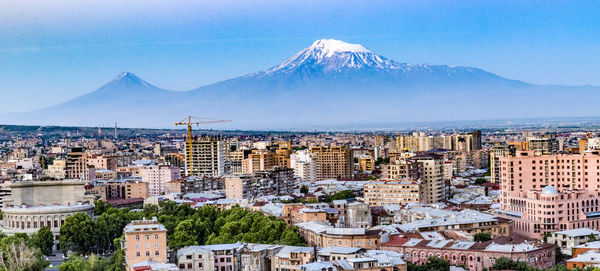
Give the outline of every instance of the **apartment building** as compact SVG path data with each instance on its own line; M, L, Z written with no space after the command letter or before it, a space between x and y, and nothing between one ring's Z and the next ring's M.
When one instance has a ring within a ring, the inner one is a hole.
M420 182L411 180L391 181L387 181L371 181L364 185L364 198L365 202L372 206L382 206L390 204L405 205L411 203L421 203L423 200L423 196Z
M316 181L316 174L315 163L313 162L312 155L305 151L300 151L290 155L290 166L294 171L295 176L297 176L303 181L313 182Z
M78 179L86 181L90 181L90 171L87 164L87 155L82 147L73 147L66 157L66 178L71 179Z
M236 271L240 270L240 253L245 244L235 243L233 244L223 244L185 247L177 251L177 264L180 270L185 271Z
M187 176L217 176L225 174L225 158L226 146L225 141L215 137L198 137L193 139L191 147L186 140L185 145L185 172ZM190 154L190 149L191 148L191 157Z
M275 153L265 149L259 149L257 150L253 150L244 158L242 167L244 174L250 174L255 172L259 172L273 169L276 165L276 157Z
M500 158L514 155L516 150L514 146L509 144L502 143L496 142L492 147L489 154L490 162L489 167L490 165L490 176L493 183L500 183Z
M149 196L155 196L163 194L166 190L166 183L176 180L181 178L181 172L179 168L171 165L161 165L151 164L153 165L148 165L141 168L140 173L142 181L149 184Z
M106 181L97 181L95 186L92 189L92 193L100 199L106 201L118 199L144 199L149 197L149 183L136 180L110 180Z
M333 146L329 147L323 146L315 146L310 149L310 153L314 155L312 160L315 164L315 176L317 180L334 179L338 178L347 179L352 177L352 155L350 149L344 146Z
M122 242L122 247L125 252L125 258L128 271L133 271L132 265L146 261L161 263L167 263L167 229L155 218L148 220L135 220L124 227L124 239Z
M293 173L293 169L285 168L275 168L272 170L244 175L231 175L225 176L225 185L226 195L228 199L246 199L269 195L284 195L291 194L296 184L296 178Z
M515 221L515 232L530 237L541 238L545 233L549 232L579 228L600 228L600 154L596 151L587 151L582 154L565 154L543 155L536 151L519 151L512 157L500 157L500 199L501 208L499 214L504 217Z
M400 180L411 179L420 182L422 191L422 199L424 203L434 203L442 201L446 198L445 167L445 160L439 155L431 153L426 154L403 157L388 164L382 165L382 178L388 180Z

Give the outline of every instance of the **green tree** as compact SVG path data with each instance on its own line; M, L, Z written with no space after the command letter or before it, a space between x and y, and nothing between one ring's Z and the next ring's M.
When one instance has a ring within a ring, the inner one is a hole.
M195 223L192 219L188 219L178 223L172 238L169 241L169 247L174 249L178 249L182 247L194 245L198 245L196 237L196 233L194 225Z
M91 253L96 246L96 230L94 222L86 213L77 213L66 218L64 223L60 229L60 240L59 238L60 245L63 250L70 250L83 255L87 255Z
M513 261L512 259L505 257L501 257L496 259L494 265L492 266L492 270L522 270L524 271L528 269L527 265L525 264L526 263Z
M328 203L329 202L331 202L334 200L341 200L351 198L353 198L357 196L349 190L344 190L339 192L338 192L331 196L327 198Z
M588 237L588 242L593 242L597 240L596 236L594 234L590 234Z
M301 186L300 191L301 193L305 194L305 195L309 193L309 189L306 185L302 185L304 186Z
M450 269L450 265L448 261L443 260L442 258L436 257L429 257L427 261L424 263L420 265L414 264L410 262L408 262L407 266L407 270L410 271L446 271Z
M40 249L41 253L45 255L50 255L52 252L53 247L54 243L54 237L52 233L48 227L46 226L42 226L38 231L36 234L32 235L32 245Z
M101 215L111 207L111 205L107 202L101 200L97 200L95 201L94 202L95 207L94 211L94 215L97 216Z
M104 271L110 269L110 264L109 260L103 257L97 256L93 254L87 259L86 259L78 255L72 255L58 267L58 271Z
M486 184L486 179L484 178L478 178L475 180L475 184L480 185L484 184L485 182Z
M567 256L569 255L565 255L557 244L555 244L555 263L557 264L562 262L569 257Z
M41 252L37 249L27 246L25 241L19 238L12 238L6 237L3 238L0 261L0 270L31 271L40 271L45 269L49 264L49 262L44 260Z
M491 240L491 237L489 233L485 232L481 232L474 235L474 241L477 242L483 242Z

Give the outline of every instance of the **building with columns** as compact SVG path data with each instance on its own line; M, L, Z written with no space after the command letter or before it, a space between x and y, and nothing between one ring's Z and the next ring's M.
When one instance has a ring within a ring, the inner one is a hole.
M16 233L24 233L31 234L35 233L43 226L47 226L51 230L55 237L55 243L58 244L58 239L56 238L60 232L60 228L67 217L78 212L86 213L93 218L94 208L93 202L94 196L90 194L85 194L84 181L76 180L61 180L59 181L24 181L11 184L12 196L4 201L4 208L2 208L3 218L3 225L0 229L7 235L13 235Z

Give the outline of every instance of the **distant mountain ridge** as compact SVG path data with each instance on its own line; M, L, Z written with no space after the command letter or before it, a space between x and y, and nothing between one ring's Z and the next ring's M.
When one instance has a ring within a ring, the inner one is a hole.
M177 120L187 115L232 119L234 123L214 125L214 128L267 129L298 129L375 122L398 122L448 120L473 120L505 118L560 116L567 117L600 115L595 105L600 101L600 88L592 86L581 87L561 86L536 86L521 81L507 79L477 68L456 66L399 63L378 54L361 45L326 39L317 41L280 64L265 70L186 91L171 91L156 87L129 72L124 72L97 90L54 106L30 112L0 115L0 123L13 124L70 125L94 126L100 123L119 123L124 127L168 128Z

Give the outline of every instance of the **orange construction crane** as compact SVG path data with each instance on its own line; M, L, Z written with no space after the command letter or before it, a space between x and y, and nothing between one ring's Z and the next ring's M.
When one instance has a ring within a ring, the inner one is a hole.
M189 176L193 176L192 155L192 125L196 125L214 123L230 122L233 120L221 120L204 118L200 118L189 116L188 115L187 121L186 123L186 119L185 119L179 122L176 122L174 126L187 125L188 137L187 143L188 161ZM200 120L201 121L192 121L192 118Z

